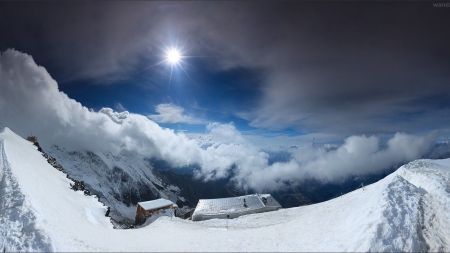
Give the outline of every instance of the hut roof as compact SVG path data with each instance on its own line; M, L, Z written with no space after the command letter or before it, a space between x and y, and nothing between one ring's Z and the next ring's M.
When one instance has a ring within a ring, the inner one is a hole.
M143 209L148 210L156 209L164 207L171 205L176 205L171 201L166 199L160 198L161 199L151 200L152 201L138 202L138 203Z
M215 199L200 199L194 213L201 214L219 214L234 213L253 210L264 208L268 204L271 206L277 206L281 207L278 202L271 197L270 194L266 194L262 195L258 194L251 194L253 195L248 195L236 197ZM266 203L268 198L270 198L270 203ZM265 200L266 204L262 201ZM244 198L245 200L245 206L244 203Z

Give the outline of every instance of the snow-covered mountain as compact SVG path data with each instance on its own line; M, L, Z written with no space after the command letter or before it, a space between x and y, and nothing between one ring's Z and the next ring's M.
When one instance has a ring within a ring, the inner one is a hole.
M130 223L134 223L137 202L155 199L162 197L170 200L174 202L185 199L180 194L180 190L177 186L166 183L154 174L155 172L149 163L140 156L134 153L123 153L116 155L109 153L82 151L69 151L63 148L57 146L53 146L46 152L55 159L74 180L83 181L91 193L99 196L102 202L111 207L111 217L119 222Z
M86 196L70 189L70 180L61 172L51 166L34 145L6 128L0 134L0 191L1 195L0 210L0 250L7 251L285 251L450 251L450 160L418 160L405 165L378 182L334 199L318 204L244 216L230 220L212 220L196 222L165 216L144 227L133 229L114 229L105 214L106 208L94 196ZM83 159L102 159L105 170L115 166L124 166L128 158L114 159L105 154L96 154L90 158L88 154L79 153L61 159L74 166L82 166ZM137 171L129 173L136 173L154 183L149 175ZM103 182L93 180L92 185L98 184L103 191ZM52 154L58 156L56 149Z

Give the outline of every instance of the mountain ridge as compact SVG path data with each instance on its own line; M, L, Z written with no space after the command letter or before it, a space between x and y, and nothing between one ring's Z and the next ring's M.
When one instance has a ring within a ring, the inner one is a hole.
M33 144L10 132L4 131L0 136L0 153L1 191L4 197L0 205L2 216L7 225L0 227L0 250L8 251L185 251L292 251L450 251L450 159L440 160L417 160L404 165L378 182L319 204L283 209L273 212L243 216L236 219L224 220L217 219L197 222L176 218L169 214L160 217L147 226L136 229L114 229L108 218L104 216L106 209L95 198L70 189L70 180L62 173L51 166ZM181 230L184 236L178 236Z

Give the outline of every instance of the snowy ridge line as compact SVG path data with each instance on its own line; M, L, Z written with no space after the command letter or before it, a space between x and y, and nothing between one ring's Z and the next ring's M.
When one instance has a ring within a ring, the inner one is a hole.
M53 251L50 238L41 231L36 228L36 217L26 203L25 197L22 193L20 187L12 174L11 169L4 147L4 139L0 143L0 200L0 252L34 251L42 251L46 252Z
M63 166L59 164L55 158L47 154L40 146L38 142L33 142L33 144L37 147L39 152L41 152L44 157L50 165L59 171L65 174L67 178L71 180L74 184L70 183L71 188L75 191L83 191L84 195L87 196L92 196L92 195L96 198L98 202L105 206L109 208L106 204L101 201L100 202L100 197L96 194L91 194L89 189L85 188L83 181L80 182L71 177L70 176L66 170L64 170ZM109 216L111 224L113 224L114 228L120 228L124 229L129 227L123 227L118 221L111 219L113 218Z
M42 153L42 155L46 158L48 163L54 167L56 169L62 172L66 175L66 179L67 178L74 182L74 185L70 184L72 189L76 190L75 191L79 190L74 186L80 183L80 182L72 178L64 168L57 162L55 158L47 154L40 146L38 142L34 142L33 144L38 147L38 151ZM84 191L84 192L86 196L90 196L91 194L88 193L91 192L87 189L88 190L83 189L81 190L80 188L80 191ZM103 203L99 200L100 203L105 204ZM99 197L96 194L97 198Z
M398 173L407 180L418 187L423 194L421 203L422 213L422 235L427 243L427 250L433 252L450 252L450 169L449 171L450 160L426 160L424 159L411 162L401 167Z
M129 226L135 224L136 206L138 202L146 201L161 198L165 198L170 200L175 203L178 199L180 194L180 189L176 186L166 184L154 173L153 168L147 160L135 153L125 152L114 154L106 150L95 152L84 150L72 151L58 146L52 145L48 151L51 156L56 158L58 161L70 175L71 177L84 182L91 192L99 194L103 202L107 204L111 209L110 216L120 223Z
M423 252L429 248L422 234L423 213L420 211L424 208L421 207L423 196L423 192L400 175L394 175L394 180L388 184L386 188L383 192L386 204L382 213L382 221L377 226L377 230L369 251L382 252L398 252L402 251Z
M377 182L366 186L367 190L356 190L334 199L314 205L282 209L276 212L253 214L229 220L211 220L195 222L162 215L149 221L148 226L137 229L113 229L110 218L104 216L106 210L99 201L68 189L70 180L53 169L31 143L7 130L0 135L0 141L5 140L0 146L0 197L0 251L61 251L74 252L108 251L145 252L225 251L246 252L304 251L331 252L403 251L412 252L426 251L437 252L449 252L450 234L450 160L416 161L408 164ZM90 163L82 163L69 172L73 175L81 166ZM62 163L63 159L57 158L68 170L71 163ZM88 174L84 181L94 174ZM124 165L131 160L124 160Z

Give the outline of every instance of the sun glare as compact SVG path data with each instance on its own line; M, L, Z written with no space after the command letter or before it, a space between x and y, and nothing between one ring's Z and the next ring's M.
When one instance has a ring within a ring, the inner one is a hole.
M181 57L181 56L178 50L173 48L169 52L168 50L167 56L167 60L171 63L173 64L178 63Z

